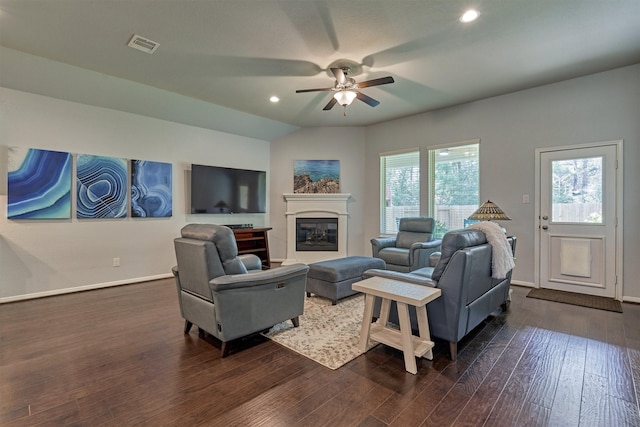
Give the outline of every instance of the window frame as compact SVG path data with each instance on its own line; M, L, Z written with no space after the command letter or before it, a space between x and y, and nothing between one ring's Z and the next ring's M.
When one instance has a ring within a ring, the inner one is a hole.
M413 155L417 156L417 161L414 165L417 169L417 176L416 181L417 187L417 203L410 216L418 216L421 209L421 189L422 185L421 158L422 153L420 147L414 147L406 149L380 153L379 154L380 180L379 223L380 234L384 236L393 235L397 234L397 228L398 224L396 222L395 227L387 227L387 210L390 206L387 205L387 176L386 171L389 166L386 161L389 157L414 154Z
M446 225L441 221L435 210L436 208L435 200L436 194L435 157L437 152L441 150L454 149L466 146L477 145L476 155L477 153L478 170L477 187L478 199L476 205L469 205L469 215L475 211L480 205L481 174L480 173L480 160L481 139L475 139L430 146L426 148L427 153L426 158L427 167L426 182L426 186L427 214L436 220L436 230L435 237L441 238L446 230L460 229L456 226ZM463 225L465 228L467 224L465 219Z

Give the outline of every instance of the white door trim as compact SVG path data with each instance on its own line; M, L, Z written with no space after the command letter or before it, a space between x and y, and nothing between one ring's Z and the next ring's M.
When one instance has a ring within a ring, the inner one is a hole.
M615 269L616 281L615 299L622 301L623 295L623 238L624 234L623 227L623 161L623 140L612 140L614 141L599 142L553 147L541 148L535 149L535 199L533 228L534 240L534 283L536 288L540 288L540 230L541 222L539 217L541 208L540 203L541 188L540 187L540 172L541 166L540 162L541 154L545 152L561 151L568 150L615 145L616 149L617 166L616 171L616 261Z

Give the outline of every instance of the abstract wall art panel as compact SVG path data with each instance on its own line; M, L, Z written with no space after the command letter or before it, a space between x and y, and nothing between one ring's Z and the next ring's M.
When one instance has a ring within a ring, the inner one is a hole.
M127 167L125 159L79 154L77 158L77 180L76 184L77 192L77 218L121 218L126 216L127 210Z
M340 167L339 160L294 160L294 193L339 193L340 173Z
M8 219L71 219L71 189L72 157L71 153L36 149L9 147L8 154L8 177L7 188L8 194L7 215Z
M172 217L172 165L167 163L139 160L131 160L131 217Z

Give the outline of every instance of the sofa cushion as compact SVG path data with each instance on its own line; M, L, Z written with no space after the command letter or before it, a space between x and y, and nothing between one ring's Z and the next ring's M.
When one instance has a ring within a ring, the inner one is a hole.
M409 261L408 250L403 248L398 248L393 247L389 248L385 248L379 251L378 256L383 259L387 263L395 265L409 266Z
M438 281L442 275L449 261L455 252L460 249L471 246L475 246L487 243L487 240L485 234L477 230L466 229L464 230L452 231L445 234L442 241L440 258L434 269L431 277L433 281Z
M429 233L421 233L405 231L401 231L397 233L396 246L398 248L410 248L412 244L420 242L426 242L432 239L432 235Z

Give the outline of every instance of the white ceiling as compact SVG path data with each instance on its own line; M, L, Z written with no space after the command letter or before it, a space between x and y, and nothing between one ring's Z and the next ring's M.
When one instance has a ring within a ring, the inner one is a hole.
M344 126L367 125L640 62L640 0L207 0L0 0L0 46L157 88L295 126ZM327 69L341 60L353 61L356 82L392 75L396 83L361 90L382 103L374 108L356 100L344 113L339 105L328 111L321 110L330 98L330 92L295 94L296 89L330 87L334 81ZM161 43L152 56L126 46L133 33ZM457 19L470 5L482 12L477 22L462 24ZM276 105L269 102L271 94L282 98Z

